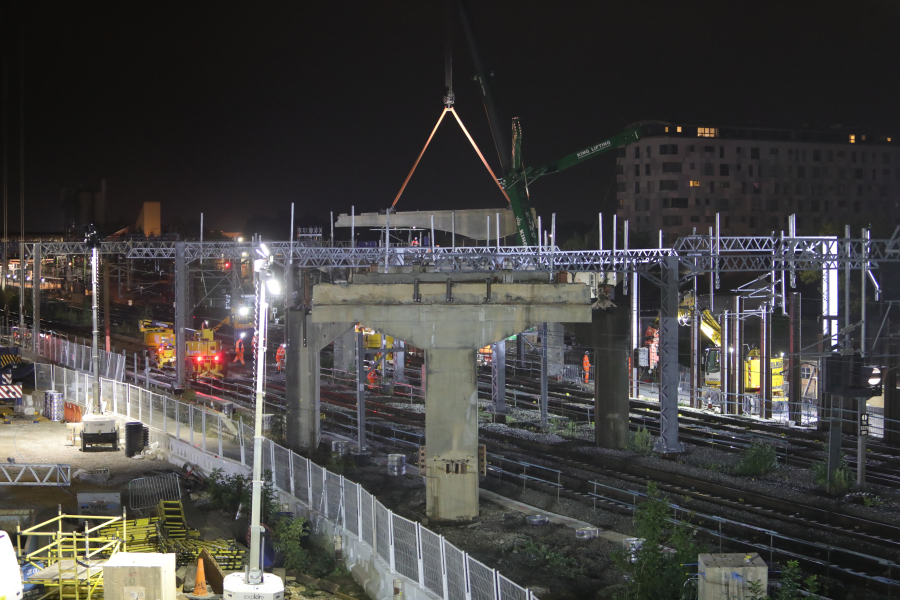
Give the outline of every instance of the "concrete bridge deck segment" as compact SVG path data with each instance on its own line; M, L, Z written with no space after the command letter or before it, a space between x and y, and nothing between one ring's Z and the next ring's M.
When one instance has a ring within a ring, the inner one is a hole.
M319 284L313 289L313 306L310 323L314 327L322 326L340 332L347 323L360 323L406 341L425 351L426 441L426 512L430 518L450 520L475 518L478 514L478 442L476 349L523 331L538 322L591 322L590 291L584 284L515 283L491 283L489 292L487 283L390 283L388 274L382 283Z

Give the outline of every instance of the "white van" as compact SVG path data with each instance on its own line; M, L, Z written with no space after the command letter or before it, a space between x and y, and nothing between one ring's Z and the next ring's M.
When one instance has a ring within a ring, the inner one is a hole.
M21 573L15 551L9 536L5 531L0 530L0 600L20 600L23 596L23 585L21 577Z

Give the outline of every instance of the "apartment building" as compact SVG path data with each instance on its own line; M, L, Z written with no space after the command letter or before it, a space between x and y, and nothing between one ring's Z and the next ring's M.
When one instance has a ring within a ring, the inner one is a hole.
M797 213L798 232L803 235L843 232L843 224L889 229L887 236L900 222L900 144L895 136L836 127L827 129L786 129L751 127L726 127L649 121L631 125L642 127L641 141L617 150L617 218L629 220L629 229L655 241L661 229L667 242L693 232L708 233L719 212L722 235L766 235L786 229L789 214Z

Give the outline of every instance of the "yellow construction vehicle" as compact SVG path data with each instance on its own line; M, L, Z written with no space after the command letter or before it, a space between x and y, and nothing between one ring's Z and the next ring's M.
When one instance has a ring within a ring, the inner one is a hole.
M220 342L214 339L214 331L226 323L224 321L212 329L188 330L186 342L186 359L189 365L189 371L196 377L202 376L225 377L227 368L227 362ZM174 329L171 323L148 320L143 320L138 323L143 334L144 332L145 342L160 368L175 367L177 358Z
M186 353L194 377L224 377L227 373L227 361L220 341L214 339L214 330L205 328L198 331L193 331L193 339L186 340Z
M718 388L721 384L721 353L722 333L719 323L709 309L698 307L700 331L715 345L705 349L701 362L704 386ZM744 392L757 392L760 388L760 358L758 349L744 349ZM782 396L784 360L780 358L770 358L773 397ZM684 296L679 306L678 317L680 325L688 327L691 323L692 310L696 299L689 293ZM658 344L658 322L647 329L645 336L645 345Z
M175 337L172 323L161 322L147 319L139 320L139 326L140 332L144 334L144 343L152 349L167 344L175 344Z

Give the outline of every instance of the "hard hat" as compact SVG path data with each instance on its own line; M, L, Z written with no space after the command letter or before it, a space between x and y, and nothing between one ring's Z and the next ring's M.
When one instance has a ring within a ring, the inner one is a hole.
M589 351L585 351L585 355L586 357L589 353Z

